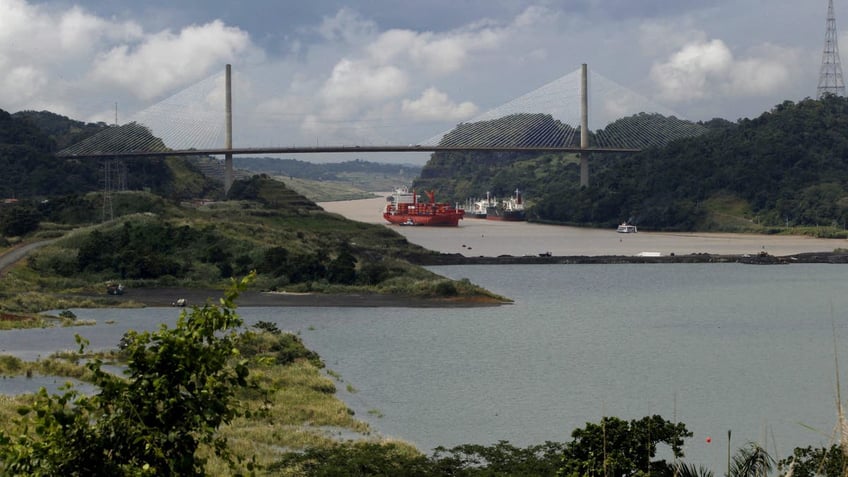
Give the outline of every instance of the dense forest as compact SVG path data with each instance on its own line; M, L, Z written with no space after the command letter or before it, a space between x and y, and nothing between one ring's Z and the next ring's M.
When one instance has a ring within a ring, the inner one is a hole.
M0 110L0 167L4 171L0 178L0 198L27 199L79 195L103 189L105 181L104 161L95 159L59 158L54 153L109 127L102 123L83 123L49 112L26 111L13 114ZM165 158L138 158L115 162L110 170L112 183L115 188L130 190L149 190L168 197L183 198L212 191L215 186L202 180L199 172L188 160ZM184 173L193 176L189 190L177 182L177 177L185 178Z
M508 195L517 188L522 190L530 205L529 218L536 221L609 227L626 220L647 229L666 230L757 230L769 232L788 226L812 226L845 229L848 218L848 99L833 96L819 100L787 101L754 119L742 119L735 123L719 119L699 124L709 131L699 136L674 141L663 147L652 147L635 154L594 154L590 159L591 179L589 188L579 186L579 161L575 155L515 153L435 153L424 168L415 187L437 190L441 199L463 202L470 197L485 196L487 191L498 196ZM621 127L627 117L607 127Z

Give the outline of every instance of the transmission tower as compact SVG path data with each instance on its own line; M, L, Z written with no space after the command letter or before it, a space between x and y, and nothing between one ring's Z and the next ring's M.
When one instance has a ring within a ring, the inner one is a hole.
M833 0L829 0L827 17L825 42L817 92L819 99L826 94L832 94L840 96L845 96L845 89L838 47L836 24L833 5Z

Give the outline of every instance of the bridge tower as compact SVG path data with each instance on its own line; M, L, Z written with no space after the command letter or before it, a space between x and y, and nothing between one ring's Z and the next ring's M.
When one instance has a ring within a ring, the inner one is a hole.
M829 0L826 27L825 41L817 91L818 98L822 97L826 94L834 94L840 96L845 96L845 89L838 47L836 24L833 5L833 0Z
M588 79L587 64L583 63L581 67L581 89L580 93L581 115L581 125L580 148L586 150L589 146L588 115ZM588 160L589 153L584 151L579 154L580 158L580 187L589 187L589 167Z
M227 63L225 73L225 97L226 123L225 144L224 148L227 150L232 150L232 116L231 65ZM233 156L231 152L225 153L224 187L225 195L229 192L233 182Z

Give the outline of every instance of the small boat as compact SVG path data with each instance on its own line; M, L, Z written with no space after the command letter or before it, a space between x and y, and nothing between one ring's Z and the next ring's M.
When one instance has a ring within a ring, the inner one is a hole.
M619 233L637 233L637 227L634 225L630 225L626 223L622 223L622 224L618 226L617 231Z

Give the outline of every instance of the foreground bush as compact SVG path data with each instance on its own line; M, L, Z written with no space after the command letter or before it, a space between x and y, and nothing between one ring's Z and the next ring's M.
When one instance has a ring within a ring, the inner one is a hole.
M202 475L205 462L198 452L201 446L208 446L236 470L237 459L228 453L226 440L217 432L219 427L249 412L239 406L235 398L238 389L247 387L248 363L238 356L236 330L243 322L234 312L234 300L250 281L251 276L238 283L234 282L219 306L209 305L183 312L173 330L163 326L158 332L128 333L124 340L127 363L126 379L101 370L101 360L94 360L87 365L93 375L93 384L101 391L93 396L86 396L73 389L68 389L61 395L50 395L42 388L30 405L20 410L19 432L12 434L0 433L0 472L4 475L83 475L87 476L156 475ZM78 337L81 354L86 346L86 341Z

